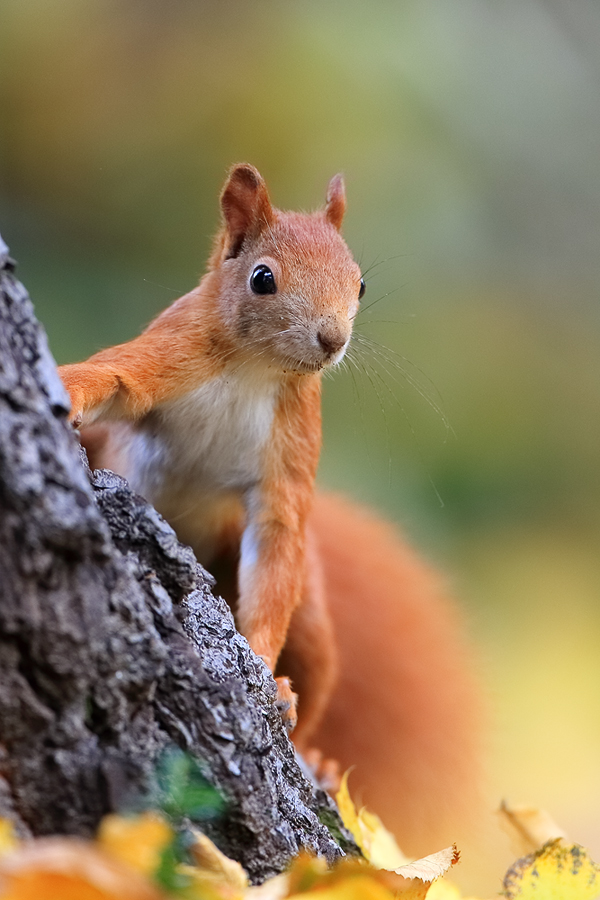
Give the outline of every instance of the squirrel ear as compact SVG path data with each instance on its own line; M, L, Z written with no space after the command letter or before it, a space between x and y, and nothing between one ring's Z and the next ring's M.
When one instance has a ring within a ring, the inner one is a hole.
M346 206L345 188L342 174L337 174L331 180L328 187L325 211L325 219L338 230L340 229L342 222Z
M264 227L272 224L274 215L265 183L257 169L249 164L243 163L232 167L221 194L220 202L227 233L227 259L237 256L246 237L259 234Z

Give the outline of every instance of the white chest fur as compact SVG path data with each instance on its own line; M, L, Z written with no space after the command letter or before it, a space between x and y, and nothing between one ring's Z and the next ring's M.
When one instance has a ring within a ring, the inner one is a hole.
M225 492L245 492L260 480L263 455L271 433L278 386L275 381L249 378L246 372L245 377L221 375L202 385L178 400L157 410L134 432L129 449L129 475L134 487L156 503L165 492L171 496L180 495L184 503L186 496L213 496Z

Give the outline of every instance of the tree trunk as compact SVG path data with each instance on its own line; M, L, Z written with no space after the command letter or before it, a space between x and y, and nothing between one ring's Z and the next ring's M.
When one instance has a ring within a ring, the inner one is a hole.
M132 803L151 788L160 752L174 743L198 760L208 779L226 797L226 813L205 829L224 852L241 863L256 883L282 870L302 846L332 861L354 846L329 798L303 776L274 704L276 690L271 674L236 630L229 608L209 590L212 580L161 517L119 477L103 469L93 474L81 464L77 441L67 423L68 400L25 289L14 277L14 264L0 238L0 813L12 819L22 834L93 834L102 815Z

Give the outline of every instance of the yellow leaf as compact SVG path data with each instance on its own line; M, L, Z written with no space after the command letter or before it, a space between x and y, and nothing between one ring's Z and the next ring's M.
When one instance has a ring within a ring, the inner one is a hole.
M302 851L293 861L286 875L288 883L288 891L290 895L306 893L314 887L329 883L336 879L343 866L347 872L349 867L360 866L359 861L346 859L339 862L332 869L328 869L326 861L322 858L314 856L308 852Z
M427 895L427 900L481 900L481 898L476 898L471 895L467 896L463 895L460 889L452 882L443 877L434 881L429 888Z
M462 900L462 895L459 889L456 885L441 878L432 883L432 884L427 895L427 900Z
M399 848L393 834L385 828L378 816L363 808L358 812L358 819L365 846L368 846L368 853L367 857L372 865L377 868L393 870L407 863L408 859Z
M166 900L165 895L139 874L89 843L71 838L46 838L23 844L15 851L0 857L0 895L3 900Z
M350 832L361 849L362 835L355 806L350 796L348 786L348 778L351 770L347 770L343 775L341 780L340 787L335 797L338 808L343 822L345 826Z
M459 860L459 854L455 846L448 848L416 861L410 862L399 849L394 837L383 825L379 817L364 808L357 812L349 793L348 784L349 772L345 772L342 778L336 801L344 824L352 834L367 860L377 869L392 872L403 878L395 886L395 891L402 890L402 895L413 899L429 896L429 890L433 881L446 873ZM438 893L438 900L454 900L460 895L454 887L446 883Z
M504 881L504 893L506 897L522 900L596 900L600 894L600 867L591 860L584 849L578 845L564 845L560 838L546 843L541 850L517 861L506 874Z
M427 896L432 882L421 877L405 877L393 871L375 868L364 861L348 858L340 861L334 868L327 870L322 861L302 853L293 863L288 873L289 900L303 898L312 893L320 900L354 900L354 898L368 898L374 900L385 900L399 896L404 900L421 900ZM431 869L441 870L445 866L436 866L435 860L431 864ZM448 900L455 900L458 894L448 895ZM421 874L427 877L433 873L422 870ZM440 900L447 900L441 893Z
M274 877L265 882L261 885L248 888L245 897L249 900L283 900L289 896L289 880L287 874L283 874Z
M15 849L18 845L18 841L16 837L12 823L8 820L0 817L0 856Z
M349 770L342 776L340 788L336 795L336 800L343 823L351 833L367 860L377 868L393 870L405 864L409 861L400 850L393 835L384 826L379 817L363 808L357 813L355 806L349 794L348 784Z
M427 894L427 900L477 900L479 899L471 896L467 897L463 895L457 886L444 878L441 878L432 883Z
M189 877L191 883L187 893L192 897L197 895L199 898L214 897L220 900L242 900L246 897L249 883L246 873L240 864L230 859L222 853L208 837L197 831L194 834L194 843L190 849L195 865L191 866L179 865L178 870Z
M567 839L567 835L554 821L548 812L533 807L519 806L511 808L503 801L498 812L500 824L511 840L512 846L520 856L536 851L549 841L558 838Z
M304 898L313 893L318 900L392 900L397 895L393 887L402 881L393 874L373 868L363 861L347 858L340 861L332 869L328 869L324 860L302 852L294 861L287 875L289 894L284 895L290 899ZM392 884L388 883L392 878Z
M431 882L445 874L450 868L458 862L460 858L460 854L455 844L450 847L413 862L404 865L394 870L396 874L401 875L406 878L417 878L426 882Z
M342 880L329 888L315 889L315 900L352 900L395 900L397 895L379 883L373 878L365 874L360 877L350 877ZM299 897L306 897L306 894L295 894L289 896L289 900L294 900ZM416 894L414 900L418 900Z
M108 815L103 818L97 833L97 843L110 854L145 875L150 876L156 872L160 864L163 851L172 842L174 835L172 829L159 813L147 812L134 817L127 817L116 815Z

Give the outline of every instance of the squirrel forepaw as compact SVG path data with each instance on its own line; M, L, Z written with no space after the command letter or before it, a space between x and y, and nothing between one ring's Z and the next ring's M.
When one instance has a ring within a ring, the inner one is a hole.
M293 692L290 679L281 675L275 679L277 686L277 696L275 704L280 713L288 734L293 730L297 722L297 706L298 698L297 694Z

